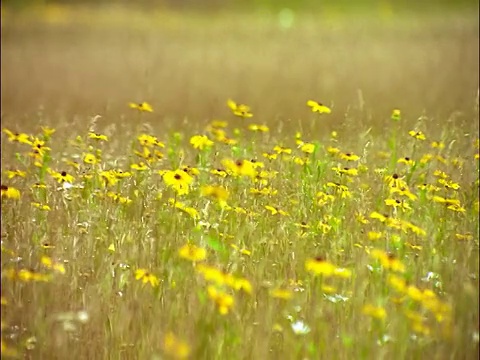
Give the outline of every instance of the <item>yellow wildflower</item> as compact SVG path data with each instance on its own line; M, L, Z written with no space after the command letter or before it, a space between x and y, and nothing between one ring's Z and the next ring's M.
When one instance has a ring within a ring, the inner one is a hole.
M137 280L141 280L143 284L149 283L153 287L157 287L160 283L158 278L147 270L145 269L137 269L135 272L135 279Z
M322 114L329 114L331 113L331 109L321 103L318 102L313 100L308 100L307 102L307 106L309 106L311 108L312 112Z
M306 260L305 264L305 268L307 271L312 273L316 275L321 275L327 277L332 276L334 273L336 269L335 265L321 258L316 258L314 259L310 259Z
M413 137L418 140L426 140L425 134L423 132L419 131L417 131L411 130L410 132L409 130L409 135Z
M383 320L385 319L387 315L386 310L382 307L375 306L370 304L368 304L364 306L362 310L363 314L367 315L379 320Z
M21 194L19 190L15 188L1 184L1 196L2 198L5 197L13 199L19 199Z
M153 112L153 109L149 103L145 102L139 103L135 103L131 102L128 104L130 108L138 110L142 112Z
M170 356L175 359L181 360L189 357L190 353L190 349L188 345L185 341L178 339L171 331L165 335L163 346L165 352Z
M220 314L225 315L229 313L234 304L234 297L218 289L214 286L210 285L207 289L208 296L214 301L217 306L220 313Z
M197 262L205 260L207 256L207 252L204 248L198 247L193 244L187 243L179 249L179 253L180 257L193 262Z
M190 144L196 149L202 150L206 148L211 148L209 147L213 146L214 142L210 140L207 136L203 135L194 135L196 136L192 136L190 140Z
M232 100L230 98L227 102L227 106L231 109L232 113L236 116L244 118L250 118L254 115L250 112L250 107L246 105L242 104L238 104Z
M172 188L176 191L178 195L183 195L189 193L189 187L193 181L193 178L189 174L182 170L178 170L172 171L164 171L162 178L166 185Z

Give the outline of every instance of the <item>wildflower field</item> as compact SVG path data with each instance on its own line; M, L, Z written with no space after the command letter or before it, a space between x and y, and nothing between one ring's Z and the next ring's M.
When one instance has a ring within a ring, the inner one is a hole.
M109 15L89 9L51 6L30 12L2 11L1 336L2 358L60 359L475 359L479 350L479 168L478 13L462 10L413 14L383 7L374 14L339 14L333 10L322 13L322 21L308 13L206 15L157 12L148 13L110 9Z

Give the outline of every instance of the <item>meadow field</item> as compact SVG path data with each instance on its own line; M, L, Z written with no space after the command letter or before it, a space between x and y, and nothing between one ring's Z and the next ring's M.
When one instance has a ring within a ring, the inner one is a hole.
M479 38L478 6L413 9L394 7L395 2L379 1L376 7L349 9L325 6L306 10L192 11L163 8L98 7L49 5L22 9L2 6L1 39L1 156L1 358L52 359L477 359L479 350Z

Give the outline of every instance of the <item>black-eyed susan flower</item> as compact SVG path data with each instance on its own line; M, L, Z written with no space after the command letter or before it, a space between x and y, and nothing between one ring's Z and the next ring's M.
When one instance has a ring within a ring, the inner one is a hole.
M338 175L342 175L342 174L354 177L354 176L358 176L358 169L354 168L344 167L343 168L339 167L333 167L332 170L336 172Z
M142 112L153 112L153 108L152 107L148 102L136 103L131 102L128 104L130 108L135 109Z
M426 236L426 231L419 227L407 221L403 220L404 221L400 221L400 228L404 230L405 231L410 231L419 236Z
M271 205L266 205L265 208L266 209L269 211L270 211L271 215L277 215L287 216L289 215L288 212L285 211L276 207L270 206Z
M7 170L7 175L8 179L11 179L16 177L20 177L24 178L26 177L26 173L25 171L17 170Z
M327 223L326 222L321 220L321 221L318 222L317 227L317 228L321 233L326 234L330 232L332 228L332 226Z
M315 150L316 147L315 144L311 143L302 143L301 147L300 145L299 147L302 152L306 154L312 154Z
M188 358L190 354L190 348L187 342L180 339L171 332L170 332L165 335L163 345L164 350L166 354L170 357L174 359L182 360Z
M379 249L374 249L370 252L370 256L375 259L379 260L381 265L386 269L391 270L395 272L404 273L406 269L405 265L394 255L390 253L387 253Z
M302 157L294 156L288 159L292 160L295 164L303 166L311 163L311 160L307 157Z
M371 304L366 304L362 309L362 313L371 317L378 320L384 320L387 316L386 310L383 307L379 306L375 306Z
M99 141L108 141L108 136L106 135L96 133L92 132L89 132L88 137L91 139Z
M269 160L273 160L277 159L278 155L277 153L271 152L273 153L265 152L261 154L263 155L262 156Z
M394 121L400 121L401 119L401 111L399 109L395 109L392 111L391 118Z
M432 154L424 154L420 160L420 164L424 165L429 163L430 162L431 162L434 157Z
M379 221L383 223L387 221L389 217L388 215L384 215L379 213L375 211L370 214L370 218L379 220Z
M168 201L169 204L175 208L189 215L190 217L194 219L198 219L199 217L198 211L195 208L186 206L184 203L174 200L176 199L170 198Z
M457 212L463 213L466 212L466 209L463 207L459 205L455 204L456 205L451 205L447 206L447 209Z
M387 278L387 282L391 288L400 293L405 293L407 288L407 284L405 279L397 275L393 274L388 274Z
M456 233L455 236L456 239L459 240L466 241L470 241L474 239L473 235L469 233L463 234Z
M83 157L83 161L85 164L94 165L98 163L99 161L99 160L95 155L90 153L85 153Z
M389 187L406 188L408 187L407 183L405 182L401 176L395 173L392 175L388 175L384 177L384 181L388 184Z
M113 186L118 183L119 179L113 170L110 170L106 171L101 171L99 175L100 175L100 178L104 181L104 185L107 186Z
M215 129L223 129L229 126L227 121L219 120L213 120L209 123L209 127Z
M323 206L334 202L335 201L335 197L333 195L325 193L326 192L320 191L316 194L317 199L317 203L319 206Z
M361 158L359 156L351 152L347 152L349 153L340 153L340 155L339 155L342 160L351 161L357 161Z
M269 127L265 125L254 124L250 124L248 127L248 130L255 132L267 132L269 131Z
M244 248L241 248L234 244L231 244L231 247L240 253L240 254L248 256L251 256L251 251Z
M12 199L19 199L21 194L19 190L13 187L4 185L2 183L1 188L1 195L2 199L4 197Z
M189 188L193 181L193 178L189 174L182 170L178 169L179 170L168 170L163 173L162 177L165 184L170 187L177 192L178 195L184 195L189 193L190 188Z
M32 185L31 188L34 189L45 189L47 188L45 184L41 183L36 183Z
M352 197L351 193L349 189L346 185L338 184L340 183L330 182L326 182L328 183L324 186L327 188L330 188L334 189L335 192L338 196L339 194L342 199L345 198L350 198Z
M221 129L213 129L210 131L213 136L214 136L215 141L227 145L234 145L238 143L239 142L235 139L228 137L225 131Z
M364 224L368 224L369 222L369 221L362 213L358 212L355 213L355 218L359 223Z
M51 170L50 169L50 173L53 178L58 182L62 184L64 183L68 183L72 184L74 181L74 177L66 172L67 171L58 172Z
M194 262L199 262L205 260L207 256L207 252L206 249L202 248L190 243L187 243L179 249L179 256L184 259Z
M277 299L285 300L289 300L293 297L293 293L291 290L279 288L275 288L277 289L272 289L270 292L270 296Z
M47 241L46 241L42 243L41 246L44 249L51 249L55 248L55 245L54 245Z
M285 154L290 155L292 153L292 149L290 148L277 145L273 148L273 151L278 154Z
M133 201L130 198L126 197L123 196L117 193L109 191L106 195L110 198L114 200L116 202L122 204L129 204Z
M369 231L367 235L369 239L369 240L374 241L381 239L384 235L383 232L379 231Z
M444 142L440 141L433 141L430 146L433 148L435 148L441 150L445 148L445 146Z
M157 139L157 137L150 135L146 134L142 134L137 137L137 139L141 146L152 147L156 146L164 149L165 145Z
M456 190L460 189L460 185L457 183L453 181L446 179L441 178L436 181L440 184L444 186L443 187L447 189Z
M336 268L337 267L333 264L327 261L321 257L316 257L318 258L310 259L306 260L305 265L305 267L306 271L310 272L316 275L321 275L327 277L332 276Z
M411 324L411 328L415 333L420 334L425 336L429 336L431 334L431 330L429 326L427 325L425 321L419 322L421 321L411 321L410 324Z
M424 133L420 131L411 130L408 134L412 137L413 137L418 140L426 140L426 137Z
M37 150L38 151L42 154L46 152L44 151L48 151L52 149L46 146L46 141L42 139L37 138L33 138L32 147L33 150Z
M417 188L423 191L425 191L429 193L433 192L437 192L441 190L441 188L432 184L422 183L424 184L419 184L418 183Z
M208 185L206 186L202 186L201 189L201 195L204 196L213 198L218 201L221 205L225 205L227 200L228 200L229 194L228 190L225 188L221 186L212 186Z
M220 314L225 315L229 313L232 308L234 304L234 297L229 294L215 287L216 286L208 285L207 291L209 298L213 300L217 307Z
M149 168L149 166L143 162L142 161L138 163L134 163L130 165L130 168L134 170L141 171L147 171Z
M228 176L228 175L227 171L223 169L218 168L216 169L211 169L210 172L211 174L224 178Z
M457 199L450 198L446 198L439 196L433 196L432 200L437 203L444 204L445 204L448 206L454 205L456 206L460 206L460 201Z
M190 144L196 149L203 150L207 148L209 148L213 146L214 142L210 140L207 136L203 135L194 135L196 136L192 136L190 140Z
M337 147L328 146L326 149L327 152L331 155L335 155L339 153L340 153L340 149L336 148Z
M66 271L64 265L60 263L54 262L51 258L46 256L42 256L41 261L42 265L49 269L52 269L57 272L63 274L65 274Z
M51 210L50 206L36 202L32 202L31 205L34 206L34 207L44 211L49 211Z
M5 128L4 127L3 132L8 136L8 140L11 142L17 142L29 145L30 145L34 144L32 143L30 135L23 133L15 133Z
M329 114L331 113L331 109L323 104L313 100L308 100L307 102L307 106L308 106L311 108L312 112L322 114Z
M226 274L220 270L214 267L204 264L201 263L196 266L196 271L204 277L205 281L217 284L219 286L221 286L225 284L225 282Z
M251 111L250 107L244 104L238 104L234 101L230 99L228 100L227 101L227 105L231 110L234 115L243 118L250 118L254 115L251 112Z
M46 138L50 138L56 131L57 130L48 126L41 126L42 132L45 136Z
M449 177L449 175L442 171L437 169L437 170L434 171L433 175L436 177L443 179L448 179Z
M226 274L225 277L225 284L236 291L242 291L248 294L252 294L252 286L250 282L246 279L244 278L236 277L230 274Z
M132 173L127 171L124 171L120 169L116 169L118 170L111 170L111 173L118 179L122 179L127 178L132 176Z
M394 187L390 187L390 194L396 194L394 195L404 196L413 201L417 200L417 196L411 192L410 191L409 189L405 187L406 188Z
M19 280L26 282L34 281L35 282L47 282L51 281L52 277L52 275L50 274L46 274L36 271L29 269L22 269L17 272L16 276L17 276Z
M399 208L403 210L411 210L411 208L409 204L405 201L403 200L393 199L389 198L384 200L386 205L395 208Z
M246 160L240 160L234 161L230 159L223 159L222 164L226 169L226 170L230 172L235 176L244 176L253 178L257 175L257 171L254 164L250 161Z
M198 176L200 174L200 170L198 168L187 165L183 166L182 165L181 170L182 170L188 174L193 177Z
M135 279L138 280L142 281L143 285L148 283L153 287L157 287L160 283L159 279L153 274L146 269L142 268L135 270Z
M413 166L415 165L415 161L409 157L403 157L399 159L398 159L397 163L401 163L409 166Z
M152 163L162 159L164 158L164 154L158 150L154 148L152 152L149 147L144 146L142 151L134 151L135 154L141 157L147 161L148 163Z
M274 189L271 187L265 186L267 187L257 188L250 188L250 193L256 195L261 195L272 196L277 195L278 191L279 190Z

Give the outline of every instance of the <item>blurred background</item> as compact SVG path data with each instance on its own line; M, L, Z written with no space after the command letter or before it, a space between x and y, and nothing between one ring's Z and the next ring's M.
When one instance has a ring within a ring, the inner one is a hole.
M432 132L447 121L475 128L478 118L479 56L479 28L478 1L399 1L377 0L349 1L238 0L62 1L2 1L2 74L2 126L23 128L40 123L78 125L99 113L108 121L122 123L137 120L126 104L130 101L151 103L155 111L147 120L155 125L190 123L203 124L212 119L227 119L230 115L225 103L228 97L252 107L255 121L270 124L297 124L300 120L313 118L305 101L313 99L332 107L333 115L321 120L331 127L354 123L375 127L380 133L393 108L400 108L406 120L413 123L423 114L429 116Z

